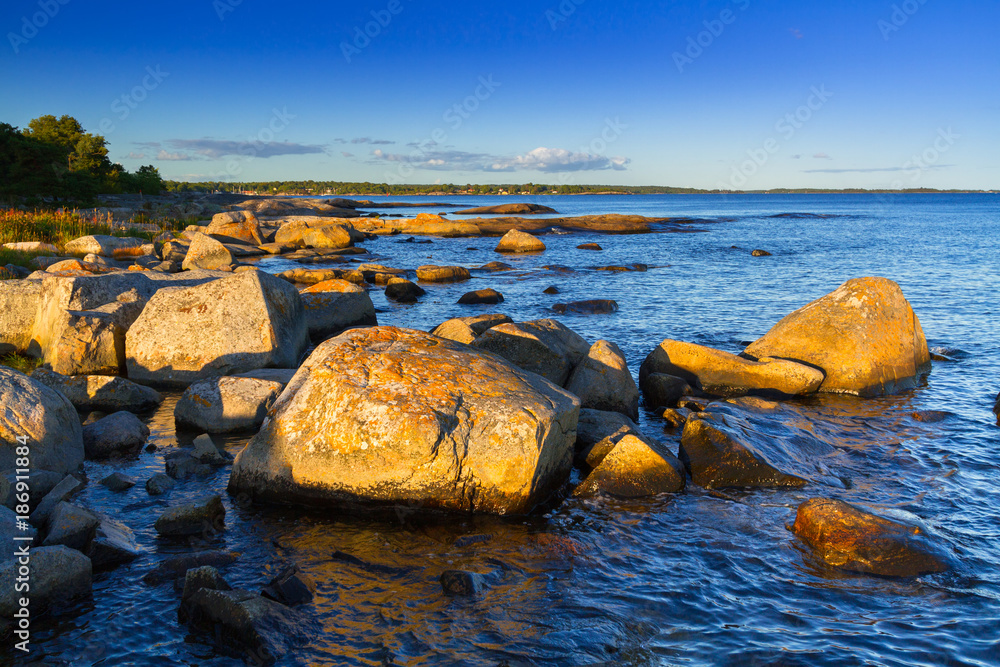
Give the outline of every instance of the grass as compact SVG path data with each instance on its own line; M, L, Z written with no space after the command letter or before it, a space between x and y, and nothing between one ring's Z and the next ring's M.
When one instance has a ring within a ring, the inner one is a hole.
M150 240L162 231L183 229L186 221L166 219L154 219L142 213L127 221L116 221L110 212L106 213L61 209L50 210L38 209L30 211L16 208L0 209L0 244L27 241L39 241L53 244L61 248L69 241L83 236L96 235L130 236ZM148 225L149 229L142 229L132 226L137 224Z
M4 366L12 368L25 374L29 374L41 365L42 360L38 358L29 357L14 353L0 357L0 366Z
M37 256L52 254L50 253L45 253L27 252L12 250L0 247L0 267L10 264L28 268L32 268L30 264L31 260ZM0 275L1 280L3 275Z

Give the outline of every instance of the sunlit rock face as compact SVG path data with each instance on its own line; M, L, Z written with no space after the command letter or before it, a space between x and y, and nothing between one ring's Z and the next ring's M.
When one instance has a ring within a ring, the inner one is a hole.
M229 487L232 493L244 493L268 501L337 505L405 505L432 509L509 514L526 513L566 481L571 468L580 400L539 376L516 367L497 356L422 332L388 327L350 330L318 346L281 395L263 428L236 459Z
M823 392L878 396L915 386L919 375L929 369L930 355L919 320L897 283L884 278L866 277L849 280L833 292L793 312L781 320L763 337L748 347L744 353L756 358L765 357L785 358L814 366L824 371L825 378L818 391Z

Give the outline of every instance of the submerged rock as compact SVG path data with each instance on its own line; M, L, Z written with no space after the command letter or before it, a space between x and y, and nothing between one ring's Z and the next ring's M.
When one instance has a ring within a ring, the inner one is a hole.
M177 485L173 478L164 473L158 473L146 481L145 486L148 494L152 496L162 495Z
M565 482L569 472L579 406L578 399L532 373L526 373L500 359L426 333L388 327L352 330L319 345L281 396L264 428L236 458L229 485L230 493L246 492L267 501L344 505L363 503L380 505L415 504L424 508L511 514L525 513Z
M587 354L576 366L567 380L566 389L581 398L581 407L599 410L621 412L634 420L638 420L639 390L628 368L624 355L618 346L608 341L598 340L589 350Z
M619 309L618 302L611 300L587 300L567 303L558 303L553 306L554 312L562 314L566 313L593 314L609 314L617 312Z
M292 565L287 567L266 586L261 594L265 597L288 606L294 606L311 602L315 594L316 586L312 579L301 570L298 565Z
M793 312L781 320L763 337L746 348L745 354L755 357L778 357L795 360L823 370L826 376L818 391L869 396L883 395L915 386L919 375L930 368L930 354L919 320L897 284L885 278L868 277L849 280L833 292Z
M473 346L499 355L519 367L537 374L560 386L564 385L573 369L589 353L590 345L580 336L556 320L543 319L529 322L502 324L489 329L474 341Z
M471 279L471 274L467 268L456 266L447 266L425 265L417 268L416 273L417 277L420 281L434 283L448 283L465 281Z
M155 529L159 535L167 537L180 537L205 534L212 535L223 530L225 526L225 509L219 496L215 495L206 499L170 508L157 519L154 525Z
M269 409L283 389L282 383L267 380L243 377L218 377L199 381L188 387L175 405L174 416L178 427L198 430L209 433L221 433L256 430L261 425Z
M458 304L464 305L483 304L495 305L503 302L504 298L501 293L491 288L469 292L465 294L459 299Z
M995 415L997 420L997 424L1000 425L1000 394L998 394L993 408L993 412Z
M760 249L756 249L751 252L752 257L759 257L772 256L772 253L765 250Z
M816 368L785 359L763 358L753 361L719 350L690 343L667 339L647 356L640 368L640 383L645 384L645 379L649 374L660 373L679 377L705 393L722 396L737 396L751 394L770 396L798 396L816 392L824 381L824 373Z
M895 577L910 577L928 573L941 572L949 569L947 554L928 540L919 528L873 514L841 501L823 498L814 498L799 505L792 532L812 548L813 552L828 565L856 572Z
M502 253L518 253L539 252L546 251L546 246L542 241L533 235L517 230L509 230L501 239L495 249L495 252Z
M120 472L115 472L100 480L100 484L105 487L114 492L123 492L135 486L138 481L134 478L126 475Z
M64 473L77 469L84 460L84 447L81 424L76 409L64 395L15 370L0 366L0 457L0 470L28 467L15 462L24 455L17 449L30 446L30 468Z
M385 295L387 299L401 303L416 303L419 297L424 295L427 292L411 281L404 278L392 277L389 280L385 290Z
M486 577L481 574L473 572L458 570L447 570L441 574L439 580L443 590L446 594L454 596L475 597L482 594L486 588Z

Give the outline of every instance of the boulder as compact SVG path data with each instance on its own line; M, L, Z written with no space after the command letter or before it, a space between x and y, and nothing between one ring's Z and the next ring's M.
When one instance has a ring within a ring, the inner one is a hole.
M639 390L629 370L623 353L616 344L600 339L592 345L586 356L578 363L568 378L565 388L580 398L582 407L599 410L621 412L634 420L638 420Z
M399 303L415 303L419 297L427 293L416 284L404 278L393 277L389 279L385 292L385 296L388 300L395 301Z
M761 257L772 256L772 253L762 249L756 249L751 252L752 257Z
M18 527L17 520L18 514L8 507L0 506L0 539L6 545L14 547L0 550L0 563L16 558L15 549L24 545L34 546L37 542L37 530L29 524L26 528L23 524Z
M53 333L43 355L45 368L61 375L120 375L125 359L125 330L116 324L112 315L93 311L63 311L53 324Z
M467 268L456 266L447 266L425 265L417 268L416 272L418 280L425 282L438 283L446 283L459 282L471 279L471 274Z
M67 397L77 410L85 412L90 411L114 412L125 410L132 412L141 412L154 408L162 402L163 397L153 389L139 385L124 378L101 375L90 375L66 376L44 369L37 369L31 374L31 378L57 391Z
M64 546L51 546L31 549L28 577L30 581L30 597L16 588L16 580L20 575L19 571L20 565L15 558L0 564L0 635L6 635L14 629L14 614L21 608L20 599L28 597L33 619L51 609L59 607L77 599L90 596L92 592L92 565L90 559L78 551Z
M18 489L18 482L26 483L30 491L28 503L29 510L34 510L44 497L55 488L58 483L64 478L65 474L49 471L32 469L27 475L19 474L17 469L9 469L0 474L0 505L13 509L19 504L17 497L19 493L24 493L24 488Z
M603 493L622 498L635 498L667 493L675 493L683 490L686 482L684 467L676 458L668 453L660 453L654 445L644 438L627 434L615 443L574 491L574 496L588 496ZM592 456L587 459L588 463L595 461Z
M90 557L94 571L110 569L135 560L141 552L137 544L133 532L126 525L98 512L97 517L99 522L86 554Z
M611 443L616 442L626 435L632 435L644 437L638 426L628 417L618 412L609 412L584 408L580 412L577 430L576 451L578 455L577 465L585 466L587 457L594 446L602 441L610 438ZM604 445L602 456L610 451L610 447Z
M167 537L181 537L206 534L212 535L225 529L225 509L219 495L214 495L208 498L194 502L169 508L155 521L154 528L159 535Z
M496 247L494 252L503 253L516 253L543 252L546 248L545 244L538 238L528 233L512 229L503 236Z
M995 400L995 403L993 408L993 412L996 417L998 426L1000 423L1000 394L998 394Z
M645 378L651 373L661 373L680 377L694 387L706 393L721 396L737 396L750 394L777 397L806 395L817 391L824 379L823 372L813 367L785 359L763 358L753 361L722 351L690 343L666 339L647 356L640 368L640 381L645 387Z
M617 312L619 309L618 302L611 300L588 300L565 303L558 303L553 306L553 311L560 314L568 313L587 314L609 314Z
M257 369L232 376L233 377L241 377L252 378L271 381L281 384L282 389L289 383L296 372L298 368L269 368L265 369Z
M24 242L19 242L5 243L1 246L6 249L19 252L34 253L46 253L57 254L58 250L56 246L49 243L34 241L26 241Z
M164 473L158 473L146 481L145 486L147 493L151 496L156 496L161 495L172 489L176 484L175 480L171 477Z
M682 378L664 373L650 373L644 377L641 386L645 399L645 404L649 408L676 406L681 398L692 393L692 387Z
M851 571L891 577L910 577L947 570L949 557L941 548L931 542L918 527L876 515L842 501L825 498L814 498L800 504L792 531L809 546L818 557L828 565Z
M239 553L211 550L179 555L165 559L153 570L144 575L142 581L148 585L155 585L185 577L187 570L208 566L217 568L229 565L237 561L241 557Z
M0 366L0 457L0 470L29 467L17 464L17 460L24 457L17 452L19 447L30 447L30 468L65 473L79 468L84 459L84 448L80 420L76 410L65 396L17 371Z
M128 457L137 455L149 436L151 431L140 419L130 412L118 411L82 428L82 435L87 460L102 460L114 457Z
M196 382L187 388L175 406L174 415L178 428L187 428L209 433L223 433L255 430L259 428L267 413L283 389L282 383L260 379L240 377L216 377Z
M222 466L232 462L232 456L223 450L220 450L209 434L202 434L194 439L193 444L192 456L202 463L214 466Z
M232 253L219 241L205 234L197 233L192 240L182 264L182 269L186 271L195 269L224 270L232 267L235 263Z
M307 285L315 285L330 281L343 279L353 283L358 282L344 279L345 272L341 269L311 269L300 268L285 271L276 275L278 277L292 283Z
M205 233L214 237L222 237L216 240L228 242L235 242L259 246L265 244L264 235L257 219L252 213L245 211L233 211L215 214Z
M261 593L263 596L288 606L294 606L311 602L315 594L316 586L312 579L302 571L298 566L293 564L287 567L268 584Z
M135 381L176 386L185 386L204 378L242 372L258 368L296 366L308 343L308 330L301 299L294 287L282 280L260 271L251 271L195 287L157 292L150 300L140 317L128 331L126 342L128 376Z
M131 237L117 237L105 235L91 235L75 239L65 244L65 252L72 255L81 255L94 254L106 257L113 257L115 251L127 248L139 248L145 243L142 239Z
M137 482L135 478L126 475L120 472L115 472L100 480L100 484L105 487L114 492L123 492L135 486Z
M86 552L100 522L93 512L67 502L59 502L52 512L47 523L47 535L41 546L64 545L82 552Z
M170 478L177 480L183 480L189 477L194 476L204 477L212 474L213 470L213 465L203 463L197 458L187 451L177 450L167 454L164 458L166 473Z
M445 594L453 596L474 597L481 595L487 587L486 577L479 573L460 570L447 570L441 574L439 579L442 589Z
M1 280L0 285L0 355L7 355L13 353L24 353L28 351L31 342L34 323L42 291L42 282L37 280Z
M215 567L208 565L189 569L184 574L184 578L179 615L186 618L190 610L188 603L196 592L204 589L228 591L232 589Z
M744 353L753 357L777 357L794 360L824 370L825 376L819 392L856 394L862 396L879 396L915 386L918 376L930 368L930 354L919 320L896 283L885 278L867 277L847 281L833 292L795 311L781 320L763 337L748 347Z
M355 240L363 240L363 235L344 225L333 224L328 220L313 220L311 221L292 221L282 225L275 235L274 243L303 247L326 248L336 249L350 247Z
M30 523L40 527L46 524L57 505L70 497L85 486L72 475L67 475L46 494L32 511L29 518Z
M263 429L237 457L228 487L231 493L245 492L261 500L353 506L356 502L377 505L416 504L425 508L505 514L525 513L565 482L571 465L579 400L539 377L516 368L501 359L422 332L386 327L350 330L318 346L276 403Z
M583 338L557 321L543 319L530 322L503 324L490 328L473 342L473 346L496 354L524 369L538 374L559 386L563 386L576 366L589 352L590 346Z
M577 249L585 250L598 251L603 251L603 247L596 243L584 243L577 246Z
M321 341L352 327L377 325L377 318L373 302L365 289L348 281L338 279L321 282L300 292L305 309L310 338L315 341Z
M489 329L500 324L513 323L509 316L501 314L484 314L482 315L450 319L435 328L431 333L437 336L458 342L469 344L477 337Z
M493 305L504 302L504 296L499 292L491 288L478 290L465 293L459 300L457 304L465 305L486 304Z

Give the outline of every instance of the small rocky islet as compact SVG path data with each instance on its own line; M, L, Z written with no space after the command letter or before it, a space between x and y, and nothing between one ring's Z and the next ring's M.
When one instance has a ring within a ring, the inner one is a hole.
M305 512L447 512L521 515L569 496L633 498L682 493L689 483L707 490L820 486L836 495L829 467L814 464L831 453L780 418L789 401L823 393L875 397L913 387L930 369L931 357L917 316L896 283L886 278L857 278L789 314L739 355L682 341L664 340L650 351L634 380L621 349L611 340L588 341L553 318L519 322L495 313L449 319L429 332L380 325L368 291L381 288L392 301L415 304L425 292L419 284L466 282L476 272L512 269L499 261L470 267L427 264L411 271L363 261L361 244L387 236L446 238L500 235L496 253L545 253L540 233L550 229L643 234L671 221L622 216L571 218L485 218L453 222L427 213L410 220L367 217L358 210L365 202L255 199L178 235L165 234L146 244L131 238L88 236L66 244L67 257L38 258L34 274L0 282L0 351L37 357L42 365L29 376L0 366L0 494L5 530L12 530L18 513L30 516L34 612L42 613L91 594L93 576L144 557L133 527L74 502L92 463L140 458L150 432L140 417L163 402L161 392L182 392L173 411L177 426L202 435L165 455L164 471L142 480L116 473L97 481L114 492L140 485L154 498L228 467L228 493L242 504L291 503ZM218 569L232 564L237 555L193 548L146 573L152 580L177 582L179 618L221 651L267 665L318 631L308 611L315 587L307 572L292 564L259 591L232 588ZM953 556L919 528L824 494L799 504L790 533L827 567L883 576L910 577L953 568ZM198 500L164 506L151 528L163 539L178 542L227 530L223 498L209 494ZM493 575L451 570L441 572L442 595L477 596ZM31 442L30 500L18 499L18 437ZM13 583L18 563L4 554L2 615L9 620L17 607ZM651 437L637 425L640 406L662 415L675 439ZM553 311L599 314L617 311L614 300L557 303ZM305 267L271 275L252 263L264 256L289 257ZM227 432L253 436L234 459L215 440ZM500 304L504 296L493 289L469 291L460 303ZM555 213L514 207L465 214Z

